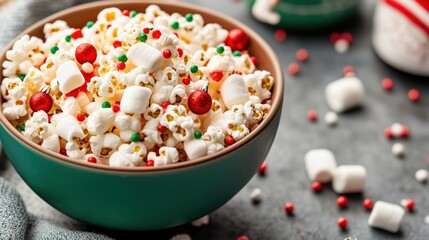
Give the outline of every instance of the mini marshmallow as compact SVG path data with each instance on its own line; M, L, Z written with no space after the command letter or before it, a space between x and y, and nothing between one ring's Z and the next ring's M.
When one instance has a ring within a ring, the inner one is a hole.
M94 68L92 64L88 62L84 62L86 63L82 64L82 69L85 73L89 74L93 72L94 70Z
M256 0L256 1L253 6L251 12L253 16L254 17L258 20L262 22L267 23L271 25L276 25L280 23L281 19L281 18L280 14L272 10L278 4L278 0Z
M209 223L209 215L206 215L198 219L191 222L191 225L195 227L201 227L205 225L208 225Z
M325 94L326 100L330 108L335 112L340 113L361 105L364 99L365 91L362 83L360 79L356 77L346 77L335 81L328 84L325 90Z
M396 232L399 230L402 219L405 214L405 210L401 207L397 205L382 201L377 201L374 206L368 220L368 224L372 227L379 228L391 232Z
M337 165L335 158L332 152L326 149L315 149L308 152L305 156L305 162L307 173L311 181L319 181L325 183L331 181L333 173L336 169Z
M150 98L152 94L152 92L149 88L138 86L130 86L125 89L120 105L120 110L126 113L137 113L139 114L144 113L149 103Z
M59 83L59 87L60 91L64 94L66 94L81 86L85 83L85 80L82 74L74 61L66 61L57 68L56 75Z
M71 115L66 113L63 113L58 115L54 115L54 117L52 117L51 122L55 125L57 134L64 139L68 141L73 141L75 137L81 139L85 137L85 136L79 123L77 119Z
M419 182L423 183L428 181L429 177L429 172L427 170L423 169L420 169L416 171L415 176L416 180Z
M338 116L335 112L329 111L331 112L327 112L324 117L325 123L329 126L333 126L337 124L338 120Z
M344 54L348 52L349 48L349 44L346 40L342 39L338 39L340 40L337 40L334 44L335 51L340 54Z
M225 79L220 89L222 95L222 99L225 105L230 109L235 105L239 104L243 104L249 100L249 94L246 87L244 80L242 76L237 74L234 74Z
M343 165L336 168L333 174L332 182L332 186L335 192L340 194L349 193L355 193L362 192L364 188L367 174L366 170L363 166L357 165Z
M262 199L262 192L259 188L255 188L250 194L250 198L253 203L257 203L261 201Z
M394 145L393 143L391 150L394 156L395 155L397 157L403 157L405 154L405 146L401 143L395 143Z
M150 45L145 43L137 43L132 46L129 50L127 54L128 59L134 64L134 65L143 67L147 72L153 72L160 68L162 64L163 60L163 57L159 50L158 50Z
M392 133L394 137L400 137L402 132L403 126L402 124L398 123L394 123L390 128Z
M207 151L207 145L205 141L201 139L195 139L188 141L184 142L184 149L189 159L192 160L201 157L205 156Z

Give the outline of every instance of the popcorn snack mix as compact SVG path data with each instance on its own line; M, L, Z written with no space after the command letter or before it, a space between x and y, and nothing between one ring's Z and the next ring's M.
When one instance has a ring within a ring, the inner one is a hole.
M155 5L150 5L144 13L124 11L114 8L106 8L98 14L97 22L89 22L81 29L70 28L64 20L45 25L44 30L46 41L26 35L15 42L13 49L7 52L7 60L3 64L3 77L1 88L3 103L2 110L6 117L23 135L44 148L82 161L119 167L160 166L194 159L220 151L242 139L258 126L270 110L271 91L274 79L268 71L257 70L246 48L249 43L246 33L239 29L229 31L214 23L205 24L200 14L168 14Z

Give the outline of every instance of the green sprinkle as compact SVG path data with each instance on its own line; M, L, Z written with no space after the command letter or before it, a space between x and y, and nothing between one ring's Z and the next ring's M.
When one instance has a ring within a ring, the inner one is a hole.
M149 29L150 31L154 29L155 28L151 27Z
M131 135L131 141L134 142L139 142L140 140L140 135L136 133L135 133Z
M23 124L19 126L19 130L23 132L24 130L25 132L26 126L25 128L25 124Z
M94 23L95 22L90 21L88 23L87 21L86 27L89 28L93 27Z
M178 21L174 21L171 25L172 28L176 30L179 28L179 22Z
M127 62L128 60L127 56L125 54L121 54L118 56L118 60L122 62Z
M222 46L218 46L217 48L217 52L220 54L222 54L224 51L224 47Z
M137 12L133 10L133 11L130 12L130 15L133 19L138 13Z
M189 15L188 13L185 17L187 22L192 22L193 20L193 15L189 13Z
M19 74L19 78L22 82L25 78L25 75L21 74L20 76Z
M69 35L68 34L65 38L66 43L67 42L70 42L71 40L71 36Z
M56 82L58 86L60 85L58 79Z
M234 51L233 55L236 57L241 56L241 52L237 50L238 51Z
M194 136L196 139L200 139L202 137L202 133L200 131L196 131L194 132Z
M190 67L190 71L193 73L199 72L198 71L198 66L197 65L193 65Z
M53 46L50 50L52 54L55 54L59 49L59 47L57 46Z
M110 103L106 101L107 102L103 102L102 104L102 108L110 108L111 106L111 104Z
M140 34L139 38L141 42L146 42L147 38L148 38L147 34L143 33L141 34Z

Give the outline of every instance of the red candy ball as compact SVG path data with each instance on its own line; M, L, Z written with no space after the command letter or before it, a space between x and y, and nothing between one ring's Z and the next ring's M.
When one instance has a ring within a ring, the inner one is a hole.
M76 31L71 34L71 37L74 39L78 39L83 37L83 35L81 29L77 29Z
M393 89L394 84L392 79L388 78L384 78L381 83L383 89L387 91L389 91Z
M206 113L211 109L212 103L212 99L210 95L206 92L202 90L197 90L190 94L190 95L188 99L188 106L191 111L196 114L201 115Z
M406 204L405 207L410 211L412 211L414 209L415 205L415 201L411 199L409 199Z
M234 29L230 30L228 35L224 43L232 49L232 51L237 51L235 50L241 51L245 50L248 47L249 43L249 39L248 35L242 30L240 29Z
M264 161L258 170L258 173L261 175L265 175L265 174L267 167L267 163Z
M412 102L416 102L419 101L420 97L420 92L416 89L411 89L410 91L409 89L408 96L409 100L414 101Z
M249 240L249 238L247 236L243 235L241 236L240 236L236 239L239 240Z
M347 197L343 196L341 196L337 198L337 203L338 207L343 208L347 206L348 201Z
M236 141L235 140L232 136L227 136L224 141L225 143L225 144L229 145L233 145Z
M292 63L288 65L288 73L292 75L298 75L300 72L300 67L299 65L295 63Z
M91 64L95 62L97 58L97 52L96 48L92 45L87 43L82 43L84 44L81 44L76 48L75 55L76 60L81 64L83 64L87 62L91 63Z
M312 122L313 122L317 121L318 117L318 115L316 111L314 110L309 110L307 113L307 119Z
M347 227L348 223L347 219L344 217L342 217L338 219L338 223L337 221L339 227L344 229L345 228Z
M300 62L304 62L308 60L309 56L309 54L307 50L302 48L297 50L296 55L297 60L302 61Z
M221 80L222 79L224 75L222 71L214 70L216 71L214 71L210 73L210 77L215 81L217 82Z
M316 193L321 191L323 186L321 183L322 182L316 181L314 182L313 182L311 186L313 191L316 192Z
M373 201L370 199L366 199L363 201L363 205L366 210L371 210L373 206Z
M149 160L146 162L146 166L150 167L154 166L154 160Z
M33 112L36 112L41 110L47 113L51 110L53 103L52 97L48 94L43 92L37 92L31 96L29 103L31 108Z
M279 29L275 31L274 36L275 40L278 42L283 42L287 39L287 35L286 31L282 29Z
M97 163L97 161L95 157L89 157L87 160L87 162L92 163Z
M163 54L162 52L163 57L167 59L171 58L172 54L170 50L168 49L163 50Z
M287 212L285 213L292 214L294 210L294 206L293 203L286 203L284 206L284 210Z

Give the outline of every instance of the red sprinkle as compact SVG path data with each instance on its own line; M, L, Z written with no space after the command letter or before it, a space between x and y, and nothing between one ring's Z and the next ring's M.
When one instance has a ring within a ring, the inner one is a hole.
M333 44L341 38L341 34L337 32L334 32L333 34L332 32L329 38L330 42Z
M266 164L265 160L259 168L258 171L259 175L265 175L265 174L267 167L267 162Z
M347 75L351 73L355 73L355 71L353 67L354 66L347 65L349 66L345 66L343 69L343 75Z
M240 71L235 71L235 74L242 75L242 72Z
M343 208L347 206L348 201L347 197L343 196L339 196L341 197L338 197L336 201L338 206L338 207Z
M347 32L346 32L341 35L341 39L344 39L347 43L351 44L353 40L353 37L351 33Z
M307 113L307 119L312 122L313 122L317 121L318 117L318 115L316 111L314 110L309 110Z
M372 200L367 198L367 200L366 198L363 202L363 207L367 210L371 210L373 206L373 202Z
M115 112L119 112L120 110L120 104L116 103L112 105L112 111Z
M309 54L307 50L303 48L299 49L298 49L296 53L296 57L298 61L304 62L308 60L309 56Z
M166 131L168 129L164 126L160 125L158 125L158 131L161 132L161 133Z
M192 80L188 77L184 77L182 80L182 83L185 85L189 85L191 81Z
M387 91L389 91L393 89L394 85L393 80L389 78L384 78L381 83L382 88Z
M323 186L321 183L322 182L316 181L314 181L311 186L313 191L314 192L318 193L319 192L322 190Z
M258 64L258 61L256 57L255 56L251 56L251 60L255 66L256 65Z
M117 48L122 46L122 42L118 40L115 40L113 43L114 48Z
M177 48L177 50L179 57L182 57L183 55L183 50L181 48Z
M128 17L130 16L130 11L128 10L123 10L122 14L125 16L129 16Z
M214 70L216 71L214 71L210 73L210 77L215 81L217 82L221 80L222 80L222 79L224 75L222 71Z
M83 35L81 29L77 29L76 31L71 34L71 37L74 39L78 39L83 37Z
M48 115L48 123L52 123L51 122L53 116L52 115Z
M164 49L162 55L163 53L163 57L167 59L171 58L172 54L170 50L168 49Z
M233 145L236 141L235 140L232 136L227 136L225 139L225 144L229 145Z
M340 217L337 222L337 223L339 227L344 229L345 228L347 227L348 223L347 219L344 217Z
M118 62L117 65L117 69L120 70L124 70L126 68L126 64L123 62Z
M408 126L403 125L402 128L401 133L401 137L406 138L409 136L410 130Z
M409 199L406 204L406 208L410 211L412 211L414 209L415 205L415 201L411 199Z
M152 37L156 39L159 39L161 35L161 32L158 30L154 30L152 33Z
M150 167L154 166L154 160L149 160L146 162L146 166Z
M239 240L250 240L247 236L243 235L241 236L240 236L236 239Z
M412 89L408 91L408 97L410 101L417 102L420 98L420 92L416 89Z
M391 139L395 136L393 136L393 133L391 129L392 128L385 128L384 133L386 137L387 138Z
M292 214L294 210L294 204L292 203L286 203L284 206L284 210L287 212L285 213Z
M148 34L150 31L150 29L146 27L146 28L143 29L143 33Z
M65 155L63 156L67 156L67 152L65 148L61 148L60 150L60 154Z
M167 108L170 104L168 101L161 104L161 105L164 110L168 109Z
M87 162L92 163L97 163L97 161L95 157L88 157Z
M274 36L274 37L277 42L284 42L287 38L287 34L285 30L283 29L279 29L275 31Z
M86 117L85 114L81 113L77 115L77 120L80 121L84 121Z
M292 63L288 65L288 73L291 75L298 75L300 72L300 67L299 65L295 63Z

